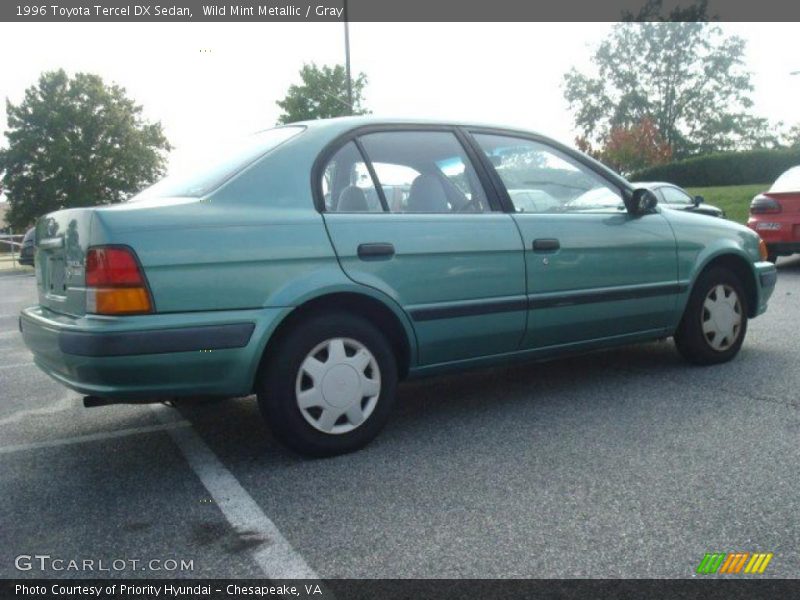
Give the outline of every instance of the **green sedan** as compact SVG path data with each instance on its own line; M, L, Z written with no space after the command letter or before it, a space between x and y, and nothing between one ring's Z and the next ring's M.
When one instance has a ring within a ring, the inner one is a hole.
M357 117L295 124L257 133L195 172L166 178L124 204L58 211L38 220L35 237L38 304L23 310L19 326L37 365L58 382L87 396L85 403L137 402L187 396L242 396L256 393L262 413L277 438L298 452L319 457L352 451L373 440L390 416L399 380L522 359L539 359L673 336L679 352L692 364L708 365L732 360L744 341L748 320L764 312L777 278L760 238L750 229L728 221L659 208L652 191L637 189L595 160L537 134L482 125L396 121Z

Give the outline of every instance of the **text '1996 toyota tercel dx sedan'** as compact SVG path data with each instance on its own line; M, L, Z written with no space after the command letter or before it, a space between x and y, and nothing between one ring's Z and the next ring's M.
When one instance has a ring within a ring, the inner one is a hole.
M672 336L680 353L691 363L707 365L731 360L742 346L749 319L764 312L777 275L756 232L725 220L658 208L653 192L636 188L591 158L534 133L476 125L387 121L358 117L296 124L263 131L193 175L168 177L124 204L57 211L40 219L36 228L36 263L39 303L21 312L21 331L38 367L64 385L88 396L129 401L200 395L241 396L256 392L263 415L279 440L303 454L322 456L352 451L372 440L388 419L400 379L525 358L535 359Z

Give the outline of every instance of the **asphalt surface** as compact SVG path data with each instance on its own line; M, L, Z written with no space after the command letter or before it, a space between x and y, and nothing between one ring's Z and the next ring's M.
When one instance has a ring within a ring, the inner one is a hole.
M36 301L32 276L0 276L0 548L0 577L259 577L282 572L282 561L304 563L319 576L365 578L692 577L705 552L774 552L764 577L797 577L800 572L800 415L797 391L800 387L800 257L780 260L778 285L767 314L752 321L742 352L731 364L707 368L690 367L679 358L671 342L654 343L551 362L492 369L402 384L396 413L380 437L359 453L325 460L305 460L280 447L263 426L253 398L181 407L118 406L84 409L80 399L35 368L17 330L18 309ZM41 554L70 561L192 560L192 570L157 571L127 566L103 572L14 568L17 556ZM254 514L277 529L266 536L241 524ZM176 442L176 432L196 440L187 446ZM199 471L192 447L206 454ZM291 551L271 552L282 542Z

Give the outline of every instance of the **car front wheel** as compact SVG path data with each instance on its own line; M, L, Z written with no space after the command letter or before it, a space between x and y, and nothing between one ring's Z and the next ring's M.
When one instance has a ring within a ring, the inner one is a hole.
M677 349L686 360L694 364L703 365L717 364L731 360L740 351L747 329L747 313L746 298L742 285L734 273L722 267L713 267L699 276L686 307L682 320L674 337Z
M396 395L397 377L396 361L390 346L382 334L368 321L347 313L330 312L310 318L296 325L272 347L260 381L258 400L262 414L277 438L295 451L308 456L330 456L354 451L364 446L378 434L387 421Z

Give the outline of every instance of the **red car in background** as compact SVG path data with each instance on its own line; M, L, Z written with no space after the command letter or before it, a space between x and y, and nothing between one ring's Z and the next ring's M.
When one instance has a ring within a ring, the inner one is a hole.
M775 262L778 256L785 256L800 252L800 166L795 166L783 173L775 182L769 190L756 196L751 202L748 226L757 232L767 245L769 261Z

